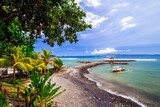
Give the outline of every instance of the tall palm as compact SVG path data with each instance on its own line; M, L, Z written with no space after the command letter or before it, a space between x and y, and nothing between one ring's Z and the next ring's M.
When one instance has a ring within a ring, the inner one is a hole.
M39 58L39 57L41 53L39 52L33 52L31 56L33 63L33 64L37 64L35 65L43 63L44 62L42 58Z
M21 52L22 48L20 47L14 47L13 49L13 53L9 54L11 55L9 56L4 55L3 58L0 59L1 64L5 64L4 63L8 65L9 68L11 66L13 69L13 83L15 83L15 72L16 68L18 70L23 70L27 71L27 72L32 70L33 68L32 64L31 66L32 60L32 59L28 57L24 57L26 56Z
M43 53L40 53L41 57L43 60L46 66L51 62L54 60L50 59L52 55L51 56L52 52L53 51L47 51L49 50L42 49ZM46 73L46 68L45 71Z
M33 62L32 66L33 65L37 72L38 71L42 71L42 69L48 69L48 68L42 58L39 58L39 55L42 53L38 52L33 52L31 56Z

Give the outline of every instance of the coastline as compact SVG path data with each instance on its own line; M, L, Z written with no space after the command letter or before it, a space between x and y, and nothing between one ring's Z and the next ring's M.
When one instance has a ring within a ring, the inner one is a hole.
M58 83L56 84L61 84L62 88L62 89L66 89L66 92L65 92L61 95L53 100L56 101L57 101L58 106L76 106L80 107L89 106L96 107L100 106L102 107L123 106L127 107L129 106L138 107L145 106L145 105L141 103L137 103L131 100L132 99L125 98L122 96L115 95L114 93L108 92L107 91L100 88L98 87L96 82L88 79L88 78L84 75L89 73L88 68L91 68L99 65L106 64L104 61L97 61L99 62L94 62L81 65L73 67L69 67L65 72L59 73L52 76L52 81Z

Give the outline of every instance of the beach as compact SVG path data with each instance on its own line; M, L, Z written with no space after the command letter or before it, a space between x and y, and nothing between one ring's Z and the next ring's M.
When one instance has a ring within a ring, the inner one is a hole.
M102 61L96 61L98 62L94 62L76 66L74 67L70 67L63 72L54 74L51 78L52 79L52 83L55 83L55 81L57 85L55 86L62 86L61 90L66 89L66 92L65 92L53 100L56 101L59 107L69 107L67 106L74 107L113 107L111 106L117 107L121 106L128 107L137 107L146 106L140 103L139 104L129 99L122 97L123 96L118 96L114 94L112 94L104 90L99 88L96 82L93 81L88 79L84 74L88 74L88 68L91 68L96 66L106 64Z

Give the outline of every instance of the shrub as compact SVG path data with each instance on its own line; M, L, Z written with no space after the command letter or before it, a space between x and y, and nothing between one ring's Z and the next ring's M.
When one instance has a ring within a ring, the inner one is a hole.
M5 100L5 97L4 92L0 91L0 107L9 107L9 102Z
M62 87L60 86L56 88L53 87L57 84L56 83L52 84L51 83L51 79L49 79L53 73L53 72L43 75L38 75L35 70L36 69L34 69L31 75L31 85L30 83L29 88L26 88L25 91L28 95L28 99L27 97L29 105L32 105L33 107L38 105L38 103L40 103L40 107L44 107L46 105L48 107L48 106L50 107L54 102L53 103L52 99L63 93L65 90L62 91L58 93L56 92ZM27 96L21 95L25 97Z
M60 67L58 68L62 67L63 63L62 60L56 57L54 61L52 61Z

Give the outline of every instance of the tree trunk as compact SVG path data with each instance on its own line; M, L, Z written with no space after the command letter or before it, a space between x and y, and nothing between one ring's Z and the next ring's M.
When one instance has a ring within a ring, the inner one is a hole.
M23 77L22 72L22 70L20 70L19 73L20 79L19 77L20 82L22 77L23 79L22 75Z
M46 74L46 68L44 71L44 74Z
M13 84L15 84L15 67L14 69L13 72L14 70L13 75Z

